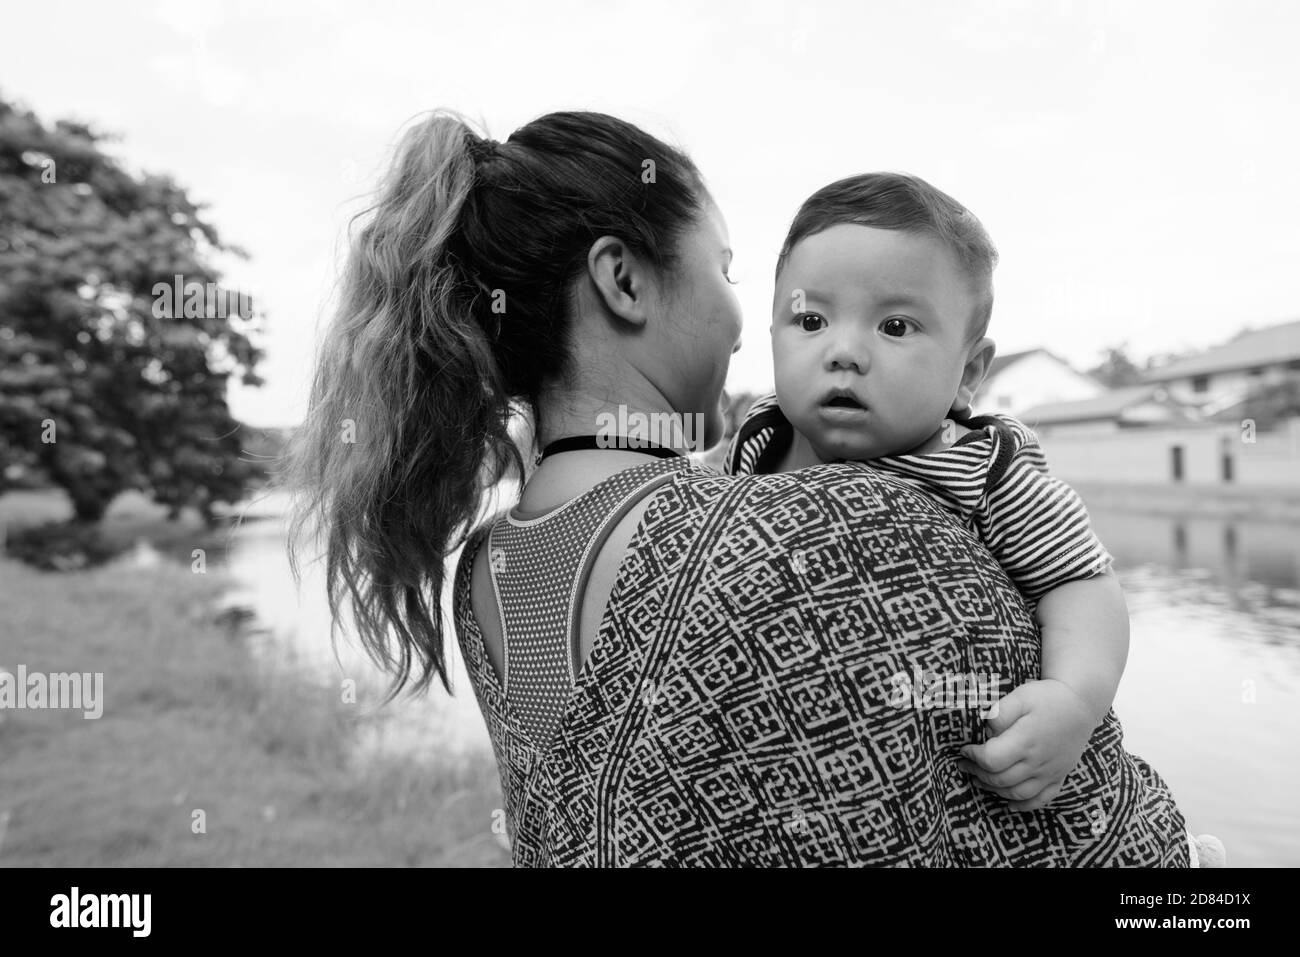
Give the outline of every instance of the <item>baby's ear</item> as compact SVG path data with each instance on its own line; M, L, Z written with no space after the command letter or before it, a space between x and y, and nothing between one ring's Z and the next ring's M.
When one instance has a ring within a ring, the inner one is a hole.
M996 344L990 337L984 337L970 348L966 363L963 369L962 378L953 407L959 410L969 408L976 393L986 377L996 351Z

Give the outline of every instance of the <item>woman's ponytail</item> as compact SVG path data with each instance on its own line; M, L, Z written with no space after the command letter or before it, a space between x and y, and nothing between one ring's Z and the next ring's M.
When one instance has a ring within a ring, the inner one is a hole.
M456 115L439 111L406 132L374 205L359 217L342 280L339 306L325 335L312 384L309 414L292 443L289 476L296 498L290 530L289 556L296 578L298 540L309 526L326 534L326 587L333 621L337 624L342 600L350 597L355 626L366 652L394 677L393 695L413 677L421 690L436 676L447 687L441 604L445 559L461 542L480 509L483 491L514 470L522 477L522 460L507 431L511 411L487 334L474 318L476 291L447 247L474 184L476 134Z
M507 478L525 479L523 457L508 428L520 412L536 435L539 393L566 374L570 347L570 294L592 243L601 235L616 235L660 269L676 265L677 241L696 219L705 195L697 170L686 156L629 123L599 113L551 113L519 129L503 144L483 139L454 113L439 110L403 135L388 176L352 241L337 309L318 356L307 419L292 441L287 477L295 497L288 556L296 578L298 541L308 528L325 537L326 585L334 624L345 599L366 652L395 678L390 698L411 680L423 691L436 676L447 687L442 602L446 562L481 517L485 493Z

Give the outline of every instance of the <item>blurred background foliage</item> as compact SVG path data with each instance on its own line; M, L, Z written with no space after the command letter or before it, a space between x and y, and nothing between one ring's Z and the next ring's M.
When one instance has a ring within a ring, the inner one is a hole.
M248 254L222 240L199 206L170 177L126 171L103 147L111 138L83 124L61 120L48 125L28 110L0 98L0 494L13 487L55 486L67 492L78 524L94 526L117 494L135 488L168 508L172 518L190 506L211 524L214 504L239 502L250 486L262 480L284 437L275 430L248 429L231 417L226 400L227 378L237 374L247 386L262 385L255 368L263 355L251 340L264 322L261 314L219 316L224 310L155 309L157 283L214 284L218 295L234 301L234 291L223 288L216 262L223 254L244 257Z

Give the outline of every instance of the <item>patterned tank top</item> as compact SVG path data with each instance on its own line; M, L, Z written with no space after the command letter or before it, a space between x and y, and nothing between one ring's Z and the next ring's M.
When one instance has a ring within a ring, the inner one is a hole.
M486 542L493 595L501 614L500 624L504 638L504 673L501 680L506 706L522 726L533 748L546 749L559 724L578 672L580 607L596 558L612 530L643 497L670 481L674 474L690 464L687 458L659 459L618 473L564 504L532 519L518 518L513 509L490 525Z

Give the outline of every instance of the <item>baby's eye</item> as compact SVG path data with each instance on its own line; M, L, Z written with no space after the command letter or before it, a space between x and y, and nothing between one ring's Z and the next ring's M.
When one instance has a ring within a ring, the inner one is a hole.
M804 331L812 332L818 331L825 322L824 317L814 313L803 313L795 317L796 324L797 322Z
M882 322L879 328L881 332L890 337L902 337L907 334L910 324L910 320L897 317L890 317Z

